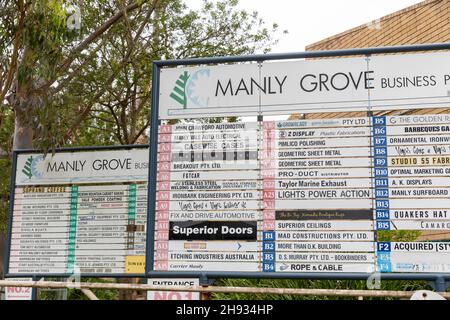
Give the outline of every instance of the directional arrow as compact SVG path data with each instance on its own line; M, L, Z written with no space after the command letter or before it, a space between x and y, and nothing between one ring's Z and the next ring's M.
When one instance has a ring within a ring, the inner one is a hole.
M237 251L238 250L239 251L242 247L243 246L239 243L237 243L238 247Z

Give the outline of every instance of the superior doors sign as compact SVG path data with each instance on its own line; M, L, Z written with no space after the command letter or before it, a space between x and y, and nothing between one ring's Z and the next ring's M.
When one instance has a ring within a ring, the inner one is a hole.
M116 148L110 150L76 151L62 151L46 155L35 153L17 153L16 158L15 187L13 191L10 249L8 264L8 273L19 275L63 275L76 273L98 275L143 274L145 266L147 207L148 148L137 147L132 149Z
M161 69L160 74L161 79L159 119L191 118L223 116L239 116L261 114L265 115L276 114L323 112L339 112L398 109L427 108L444 107L450 105L450 69L446 67L450 65L450 53L433 53L334 59L281 62L269 62L234 65Z

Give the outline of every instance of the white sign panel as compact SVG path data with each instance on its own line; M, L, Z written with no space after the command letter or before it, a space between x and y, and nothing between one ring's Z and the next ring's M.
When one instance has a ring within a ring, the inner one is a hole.
M423 108L449 105L450 72L441 66L450 65L450 55L446 52L441 53L429 53L330 59L281 62L263 62L260 67L257 63L235 65L161 69L160 119L213 117L234 115L238 116L264 114L287 114L292 113L368 111L369 106L374 110Z
M250 110L250 113L256 113L260 110L259 101L259 68L257 63L252 64L220 66L212 67L199 67L164 69L161 70L160 92L160 119L177 118L199 118L205 116L205 110L213 106L216 110L217 115L233 115L240 114L244 106ZM237 79L236 75L245 75L247 79ZM234 84L231 79L237 80ZM272 85L276 85L275 81Z
M147 148L137 149L106 151L84 152L64 152L44 155L40 154L18 154L17 166L16 185L33 185L71 183L95 183L119 181L133 181L142 180L146 181L148 176L148 161L149 153Z
M32 290L34 290L30 287L5 287L5 300L32 300ZM31 278L7 278L8 281L12 281L23 282L33 281L33 279Z
M449 93L450 85L450 73L448 69L442 66L448 66L450 62L450 55L446 52L438 52L434 53L410 54L384 56L374 56L370 57L369 68L374 71L373 89L371 89L371 101L373 110L390 109L406 109L434 107L445 107L449 105L450 99Z

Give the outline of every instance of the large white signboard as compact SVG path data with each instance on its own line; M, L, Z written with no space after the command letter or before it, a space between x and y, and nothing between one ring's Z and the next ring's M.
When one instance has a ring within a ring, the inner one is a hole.
M222 66L210 66L161 69L161 82L159 112L160 119L195 118L237 115L276 114L323 112L342 112L393 109L432 108L450 105L450 71L444 67L450 65L450 55L447 51L440 53L430 53L316 60L253 63Z

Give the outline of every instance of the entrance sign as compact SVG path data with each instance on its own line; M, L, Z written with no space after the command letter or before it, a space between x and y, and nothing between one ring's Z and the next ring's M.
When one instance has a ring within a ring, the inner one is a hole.
M15 154L15 187L13 191L10 236L10 249L8 263L8 274L23 275L70 275L75 273L96 275L144 274L145 265L147 207L148 149L140 147L134 148L114 148L110 150L80 151L58 151L54 155L48 154L21 152Z
M355 111L428 108L444 107L450 105L450 71L442 66L450 65L450 57L447 52L402 55L390 55L350 58L280 62L268 62L219 66L209 66L161 69L159 119L196 118L202 117L263 115L322 112L348 112Z

